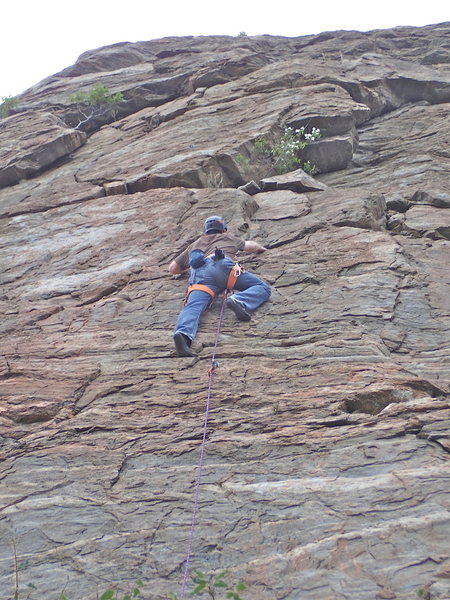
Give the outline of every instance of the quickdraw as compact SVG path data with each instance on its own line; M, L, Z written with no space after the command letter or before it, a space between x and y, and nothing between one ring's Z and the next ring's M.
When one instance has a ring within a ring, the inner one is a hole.
M208 377L211 377L213 374L216 368L218 368L220 365L219 361L213 360L210 368L208 371Z

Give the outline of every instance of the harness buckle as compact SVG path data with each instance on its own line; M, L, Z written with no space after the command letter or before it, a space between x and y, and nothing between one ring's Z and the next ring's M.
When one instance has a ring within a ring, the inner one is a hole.
M236 282L239 276L245 272L245 270L240 263L236 262L235 263L231 269L229 275L226 287L227 291L231 291L235 288Z

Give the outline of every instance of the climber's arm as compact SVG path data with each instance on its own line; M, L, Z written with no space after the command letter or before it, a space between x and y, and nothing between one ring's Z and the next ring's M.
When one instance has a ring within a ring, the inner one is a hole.
M168 268L170 274L175 275L181 274L188 270L189 269L183 269L174 259L170 264Z
M256 242L252 241L246 241L244 247L242 251L244 252L251 253L261 253L267 250L266 249L266 248Z

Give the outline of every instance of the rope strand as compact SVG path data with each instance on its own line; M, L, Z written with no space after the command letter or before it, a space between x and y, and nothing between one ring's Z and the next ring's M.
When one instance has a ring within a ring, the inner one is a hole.
M206 444L206 439L208 427L208 421L210 409L210 404L212 392L212 384L215 370L218 365L216 358L216 353L221 330L227 293L225 292L223 298L217 326L215 341L211 358L211 366L208 372L208 387L204 420L202 442L200 450L199 464L198 464L195 484L194 501L193 511L187 551L186 555L184 571L182 583L180 600L184 600L188 581L193 545L195 529L197 522L197 516L199 504L199 497L202 474L204 463Z

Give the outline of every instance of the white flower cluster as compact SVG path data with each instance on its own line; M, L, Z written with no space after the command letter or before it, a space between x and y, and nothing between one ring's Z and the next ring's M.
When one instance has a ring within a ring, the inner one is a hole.
M320 138L321 134L320 129L313 127L311 133L308 133L304 134L304 136L305 140L310 141L308 142L314 141Z
M319 128L313 127L310 133L305 133L305 127L303 126L295 130L291 127L285 127L285 135L288 137L293 137L299 139L297 140L303 139L309 142L311 142L321 138L321 132Z
M301 157L301 153L308 143L315 141L321 137L320 129L313 127L310 133L306 133L306 128L302 127L295 129L292 127L285 127L282 135L278 141L272 143L264 137L258 138L255 142L255 148L260 155L270 158L277 173L285 173L293 170L302 164ZM311 174L315 171L315 167L308 162L304 163L306 171Z

